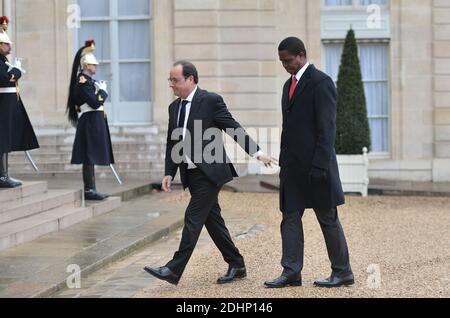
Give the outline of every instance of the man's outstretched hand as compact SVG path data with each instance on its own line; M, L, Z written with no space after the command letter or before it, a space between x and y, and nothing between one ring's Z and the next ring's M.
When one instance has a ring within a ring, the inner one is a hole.
M255 158L266 166L264 167L271 168L272 166L273 165L278 165L278 161L275 159L271 157L264 154L258 156Z
M165 176L162 181L162 191L170 193L172 191L171 186L173 180L172 176Z

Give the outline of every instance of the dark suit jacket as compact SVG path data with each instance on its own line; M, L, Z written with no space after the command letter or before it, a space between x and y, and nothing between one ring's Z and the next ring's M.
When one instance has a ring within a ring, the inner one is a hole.
M281 169L280 178L280 204L282 212L292 212L302 210L307 208L328 209L344 204L344 196L340 179L334 146L336 131L336 88L331 78L324 73L316 69L314 65L310 65L297 85L293 97L289 102L289 90L291 83L291 78L284 85L282 101L283 123L283 129L281 141L280 165ZM323 172L324 179L311 178L311 172L313 170Z
M238 122L234 120L221 96L198 88L192 102L186 130L191 134L192 143L188 143L188 138L185 139L184 146L184 154L189 157L202 172L207 176L209 180L218 186L222 186L238 176L236 171L233 165L230 161L225 151L223 142L222 131L229 129L233 129L237 134L231 135L248 154L252 155L261 149L258 146L245 131ZM169 119L165 165L165 175L175 177L179 167L180 169L181 178L184 188L188 187L186 176L186 163L174 162L171 154L175 146L179 147L178 140L172 139L172 134L177 127L178 114L181 100L177 98L169 107ZM212 128L221 135L216 138L205 138L205 131ZM204 153L212 153L217 160L212 161L202 155ZM201 130L194 129L194 122L201 123ZM213 147L212 141L216 147Z

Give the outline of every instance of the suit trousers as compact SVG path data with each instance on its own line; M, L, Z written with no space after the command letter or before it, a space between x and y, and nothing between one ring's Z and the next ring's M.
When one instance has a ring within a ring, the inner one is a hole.
M184 225L179 250L175 253L173 258L166 266L170 269L177 275L181 277L198 241L202 229L204 224L210 236L220 251L225 261L232 267L245 267L244 259L235 245L232 240L229 232L221 215L221 209L218 200L218 195L222 187L219 187L209 180L200 169L186 170L188 187L191 194L191 199L185 213Z
M339 220L337 208L334 208L328 211L323 211L316 209L314 211L319 222L325 241L329 259L331 263L332 275L339 277L343 277L352 273L349 258L349 254L346 240L343 229ZM304 257L304 239L302 218L305 211L299 212L283 213L283 220L281 224L282 248L282 265L284 270L282 275L288 277L294 277L300 275L303 269Z

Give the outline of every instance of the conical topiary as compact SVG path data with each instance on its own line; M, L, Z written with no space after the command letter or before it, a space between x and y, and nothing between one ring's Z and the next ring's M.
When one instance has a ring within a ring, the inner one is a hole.
M365 146L370 152L371 146L370 130L368 120L365 95L356 40L354 31L351 28L348 32L345 42L338 76L337 89L336 149L337 154L345 155L352 154L362 154L362 150Z

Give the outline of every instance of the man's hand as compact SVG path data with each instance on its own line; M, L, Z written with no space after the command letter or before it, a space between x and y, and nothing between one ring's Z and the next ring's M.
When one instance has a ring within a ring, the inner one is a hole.
M172 191L171 186L173 180L172 176L165 176L162 181L162 188L164 192L170 193Z
M271 157L264 154L257 156L256 159L261 162L266 166L264 167L271 168L272 166L273 165L278 165L278 161L275 159Z

